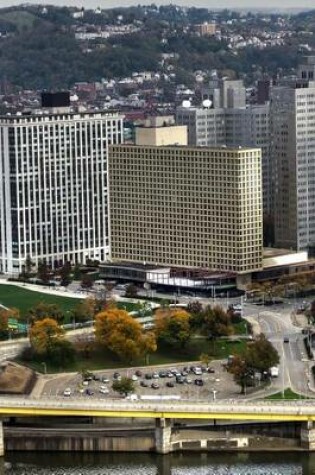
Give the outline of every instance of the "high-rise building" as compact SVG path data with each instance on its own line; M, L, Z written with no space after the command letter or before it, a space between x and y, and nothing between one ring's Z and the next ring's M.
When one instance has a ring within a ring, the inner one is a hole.
M220 146L235 147L239 146L252 147L260 147L262 151L263 209L266 214L271 214L273 207L273 187L272 168L270 158L270 124L269 103L262 105L250 105L246 107L229 108L189 107L178 107L176 111L176 123L186 125L188 129L188 145L193 146L211 147Z
M247 149L209 148L174 146L149 146L122 145L109 147L109 192L110 216L111 260L153 264L177 267L204 268L244 273L262 268L262 201L261 178L261 150L256 148Z
M65 107L53 100L51 104L52 109L26 115L21 114L0 116L0 271L6 273L20 273L28 255L35 264L44 260L53 267L66 261L85 263L88 258L101 260L105 259L109 249L107 191L107 153L108 145L122 143L123 131L122 117L117 114L95 113L70 113L69 108Z
M315 57L307 57L305 63L299 66L297 79L287 83L283 86L279 86L271 88L271 129L272 141L271 156L274 163L275 187L275 196L274 200L275 212L275 240L276 246L305 250L310 246L314 246L315 242Z

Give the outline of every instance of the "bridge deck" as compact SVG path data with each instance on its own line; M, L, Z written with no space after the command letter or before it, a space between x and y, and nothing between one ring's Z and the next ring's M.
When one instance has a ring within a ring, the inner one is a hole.
M210 403L195 401L158 402L117 400L108 400L40 399L13 397L0 397L0 416L71 416L112 417L155 418L188 419L205 419L275 421L306 421L315 420L315 401L288 401L284 402L266 401L246 401L228 400Z

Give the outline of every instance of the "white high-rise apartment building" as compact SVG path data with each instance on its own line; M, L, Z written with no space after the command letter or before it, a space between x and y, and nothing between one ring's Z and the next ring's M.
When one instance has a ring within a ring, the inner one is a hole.
M6 273L20 273L28 255L35 264L44 260L53 267L67 261L75 263L85 263L87 259L105 260L109 249L107 189L107 157L108 145L123 143L123 120L121 115L98 112L70 113L68 108L52 109L28 115L4 116L0 118L0 271Z
M275 209L275 242L277 246L304 250L315 244L315 57L308 57L305 64L300 65L298 71L298 79L290 84L271 88L271 107L272 159L275 164L275 197L274 201Z

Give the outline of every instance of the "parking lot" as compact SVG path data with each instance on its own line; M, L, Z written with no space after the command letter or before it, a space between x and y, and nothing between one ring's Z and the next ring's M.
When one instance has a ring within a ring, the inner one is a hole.
M191 363L184 365L135 368L126 370L96 371L84 380L79 373L53 377L47 381L41 393L44 397L77 398L122 398L119 394L112 389L113 382L122 377L128 377L134 379L135 394L141 399L174 397L180 399L205 399L209 400L237 397L240 391L238 386L234 382L232 377L226 370L220 361L216 361L208 368Z

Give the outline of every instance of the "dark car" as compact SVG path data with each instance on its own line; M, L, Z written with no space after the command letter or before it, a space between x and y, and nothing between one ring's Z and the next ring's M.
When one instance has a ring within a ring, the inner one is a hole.
M167 377L167 373L163 371L160 371L159 373L159 377L162 378L166 378Z
M215 373L215 369L213 367L209 367L208 369L208 373Z
M138 377L142 377L143 374L141 370L137 370L135 373L136 376Z
M94 393L91 389L87 388L85 391L85 394L89 396L93 396L94 394Z
M176 383L180 384L184 384L185 381L183 376L176 376Z
M115 379L119 379L120 377L120 373L119 372L115 372L113 375L114 380Z
M173 388L175 387L173 386L175 386L173 382L169 381L166 383L166 387Z
M141 381L140 384L141 387L148 387L148 383L145 381Z
M201 379L195 379L195 385L199 386L203 386L204 385L204 381Z
M145 379L149 380L152 379L152 374L148 373L145 374Z
M159 389L159 384L157 382L153 382L151 385L151 388L155 389Z

